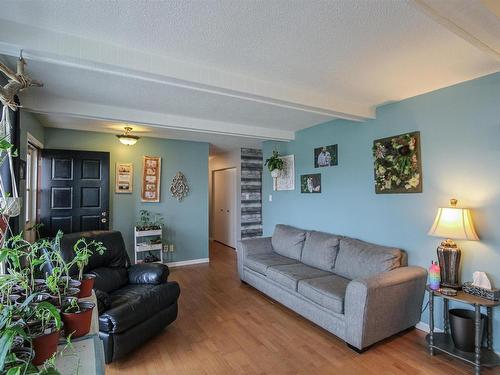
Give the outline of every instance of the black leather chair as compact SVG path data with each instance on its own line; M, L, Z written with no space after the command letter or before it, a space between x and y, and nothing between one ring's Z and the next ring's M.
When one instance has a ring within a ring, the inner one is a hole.
M103 255L93 254L84 273L92 273L96 275L94 287L98 301L99 319L99 335L104 344L105 358L106 364L120 358L141 345L176 319L178 310L177 300L180 294L180 289L177 282L166 282L170 271L166 265L154 263L147 263L131 265L121 233L117 231L92 231L68 234L63 236L61 242L61 249L64 260L69 260L73 259L73 246L79 238L85 238L102 242L107 249ZM73 274L78 270L74 269L69 272Z

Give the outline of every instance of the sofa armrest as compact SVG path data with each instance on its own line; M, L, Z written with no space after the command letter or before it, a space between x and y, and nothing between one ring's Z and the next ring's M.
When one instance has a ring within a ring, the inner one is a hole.
M427 277L427 271L420 267L402 267L391 271L379 274L369 278L352 280L348 285L345 298L346 342L361 350L376 342L413 326L420 321L422 305Z
M244 259L250 254L258 254L269 253L273 251L271 240L271 237L261 237L259 238L254 238L242 240L238 242L237 247L237 256L238 268L240 279L244 281L243 274Z
M128 270L128 276L130 284L159 284L166 283L169 273L169 269L167 265L156 263L143 263L132 265Z

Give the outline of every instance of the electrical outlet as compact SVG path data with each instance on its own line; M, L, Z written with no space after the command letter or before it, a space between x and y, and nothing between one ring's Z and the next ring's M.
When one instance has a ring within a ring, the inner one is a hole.
M270 203L271 201L272 203L273 196L272 198L272 194L270 194L268 199Z

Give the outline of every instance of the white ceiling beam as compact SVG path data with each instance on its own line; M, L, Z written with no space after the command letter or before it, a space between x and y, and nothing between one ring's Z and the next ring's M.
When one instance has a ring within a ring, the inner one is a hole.
M42 61L139 79L206 92L217 95L223 95L280 107L290 108L312 113L357 121L362 121L375 117L375 110L373 106L346 101L332 93L328 95L322 95L302 88L265 81L225 71L211 67L186 62L159 55L155 55L114 45L8 21L2 20L0 24L0 34L2 38L0 45L0 54L17 56L22 48L25 56L28 60Z
M112 121L136 124L142 124L154 127L205 133L236 136L269 140L275 140L288 141L293 140L295 136L293 131L259 127L202 119L133 109L72 100L45 95L40 96L27 93L22 98L23 109L36 113L58 115L91 119Z

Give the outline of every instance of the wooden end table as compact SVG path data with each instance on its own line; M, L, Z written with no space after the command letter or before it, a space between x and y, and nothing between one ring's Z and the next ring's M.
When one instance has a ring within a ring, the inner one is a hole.
M429 294L429 324L430 332L426 338L431 356L435 355L435 350L443 352L474 366L474 374L479 375L481 371L481 366L486 367L492 367L500 365L500 356L493 351L493 333L492 320L493 307L500 306L500 301L493 301L458 291L456 296L447 296L427 286L427 290ZM474 306L475 316L475 352L463 352L456 348L453 341L450 333L449 312L449 301L459 302ZM438 297L443 298L444 304L443 314L444 324L444 333L434 333L434 297ZM486 307L487 311L487 346L483 347L481 341L481 307Z

